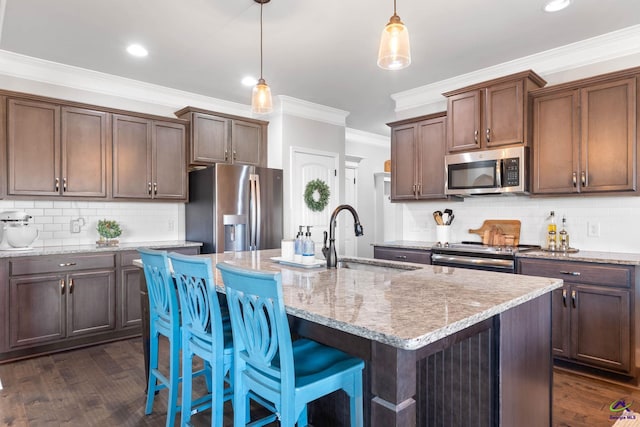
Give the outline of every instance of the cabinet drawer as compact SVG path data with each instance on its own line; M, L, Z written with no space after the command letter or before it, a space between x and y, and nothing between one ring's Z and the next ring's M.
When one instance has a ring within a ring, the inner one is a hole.
M89 269L115 269L115 254L109 253L107 254L75 254L55 256L37 256L13 260L9 261L9 272L10 276L15 276L27 274L35 274L55 272L65 272Z
M624 287L629 288L632 284L634 267L630 266L576 262L524 259L519 259L518 264L518 273L520 274L549 277L562 279L568 282L573 282L605 286Z
M410 262L424 264L431 264L431 252L427 250L411 249L400 249L380 247L374 247L374 259L383 259L388 260Z
M153 248L159 250L164 250L168 252L175 252L186 255L198 255L200 252L200 248L192 246L193 247L186 247L164 248ZM121 253L121 267L129 266L133 265L133 260L141 258L138 251L128 251Z

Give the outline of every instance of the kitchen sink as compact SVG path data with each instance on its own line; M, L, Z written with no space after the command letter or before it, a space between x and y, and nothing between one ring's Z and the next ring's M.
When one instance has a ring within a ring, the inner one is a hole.
M398 265L400 264L382 262L375 260L364 260L342 259L337 262L337 268L342 269L348 269L364 271L368 271L376 273L399 273L419 269L418 267L407 265Z

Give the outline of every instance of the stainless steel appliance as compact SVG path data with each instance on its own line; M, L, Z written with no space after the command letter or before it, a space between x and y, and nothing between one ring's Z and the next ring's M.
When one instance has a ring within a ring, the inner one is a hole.
M540 249L540 246L532 245L504 246L488 246L478 242L462 242L445 245L436 245L431 248L431 257L432 265L448 266L480 270L515 273L515 261L517 253L532 250Z
M512 147L502 149L453 154L445 156L445 195L469 196L487 194L527 194L529 189L528 162L528 147Z
M185 209L185 232L187 240L203 242L202 253L209 253L279 248L283 233L283 191L282 170L240 165L217 164L207 168L190 172L189 177L189 200Z

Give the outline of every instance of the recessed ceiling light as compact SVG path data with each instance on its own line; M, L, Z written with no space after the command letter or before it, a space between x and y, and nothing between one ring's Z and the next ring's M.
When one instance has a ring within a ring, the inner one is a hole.
M544 11L549 12L556 12L561 10L569 6L571 2L571 0L551 0L546 3L544 7Z
M243 78L241 82L245 86L251 87L256 85L258 82L258 81L255 77L249 76L247 76Z
M126 49L128 53L134 56L139 57L146 57L148 54L148 50L141 45L137 44L131 44Z

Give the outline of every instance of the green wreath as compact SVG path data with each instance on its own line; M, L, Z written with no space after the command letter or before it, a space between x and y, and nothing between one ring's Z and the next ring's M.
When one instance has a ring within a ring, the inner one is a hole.
M315 212L320 212L324 210L328 203L330 194L330 190L327 184L318 178L307 183L304 194L304 199L306 204L309 209Z

